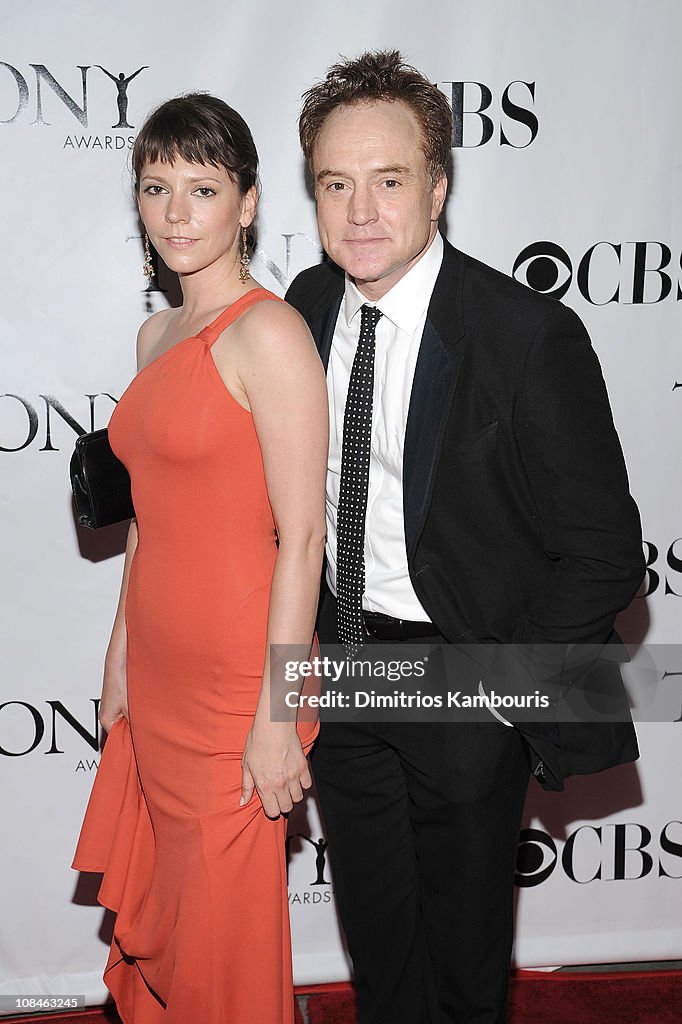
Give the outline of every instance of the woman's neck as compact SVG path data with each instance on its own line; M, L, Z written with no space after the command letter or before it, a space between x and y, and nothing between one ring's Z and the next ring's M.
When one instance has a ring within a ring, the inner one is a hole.
M183 296L182 319L190 321L200 319L213 312L228 306L248 289L239 279L239 261L230 254L201 270L191 274L178 275Z

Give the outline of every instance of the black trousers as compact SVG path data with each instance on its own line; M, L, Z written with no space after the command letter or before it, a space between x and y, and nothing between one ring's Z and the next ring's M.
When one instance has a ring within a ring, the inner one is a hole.
M504 1024L513 928L513 877L520 824L529 773L525 744L519 732L491 718L480 722L323 722L313 757L313 770L325 821L338 906L354 968L359 1024ZM317 622L321 644L337 642L335 600L327 593Z

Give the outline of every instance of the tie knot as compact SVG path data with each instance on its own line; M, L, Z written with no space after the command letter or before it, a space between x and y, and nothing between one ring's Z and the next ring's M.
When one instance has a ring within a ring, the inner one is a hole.
M360 328L361 334L364 332L374 332L376 325L383 314L378 308L364 304L361 306L361 323Z

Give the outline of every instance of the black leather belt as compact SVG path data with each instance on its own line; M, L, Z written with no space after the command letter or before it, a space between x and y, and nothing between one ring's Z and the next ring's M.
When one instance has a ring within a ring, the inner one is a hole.
M364 611L363 616L366 631L369 636L376 639L388 641L414 639L420 637L433 637L438 635L438 631L432 622L424 621L415 621L405 620L380 613Z

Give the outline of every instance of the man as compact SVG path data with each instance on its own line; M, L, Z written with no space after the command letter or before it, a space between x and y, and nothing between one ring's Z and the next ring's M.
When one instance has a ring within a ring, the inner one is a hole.
M327 592L322 599L318 627L322 642L341 642L352 651L372 642L481 643L480 651L517 651L520 664L528 652L607 643L616 613L630 602L643 576L640 529L596 356L577 316L558 302L532 292L455 249L437 232L445 197L452 125L450 106L440 91L393 52L377 52L337 65L306 94L298 129L315 187L320 237L330 261L299 274L286 297L306 317L327 368L331 426L328 472ZM313 764L327 827L339 907L354 965L359 1024L501 1024L504 1020L512 928L513 868L529 768L551 789L570 773L596 771L638 756L631 724L568 726L551 722L510 724L491 715L484 722L324 722Z

